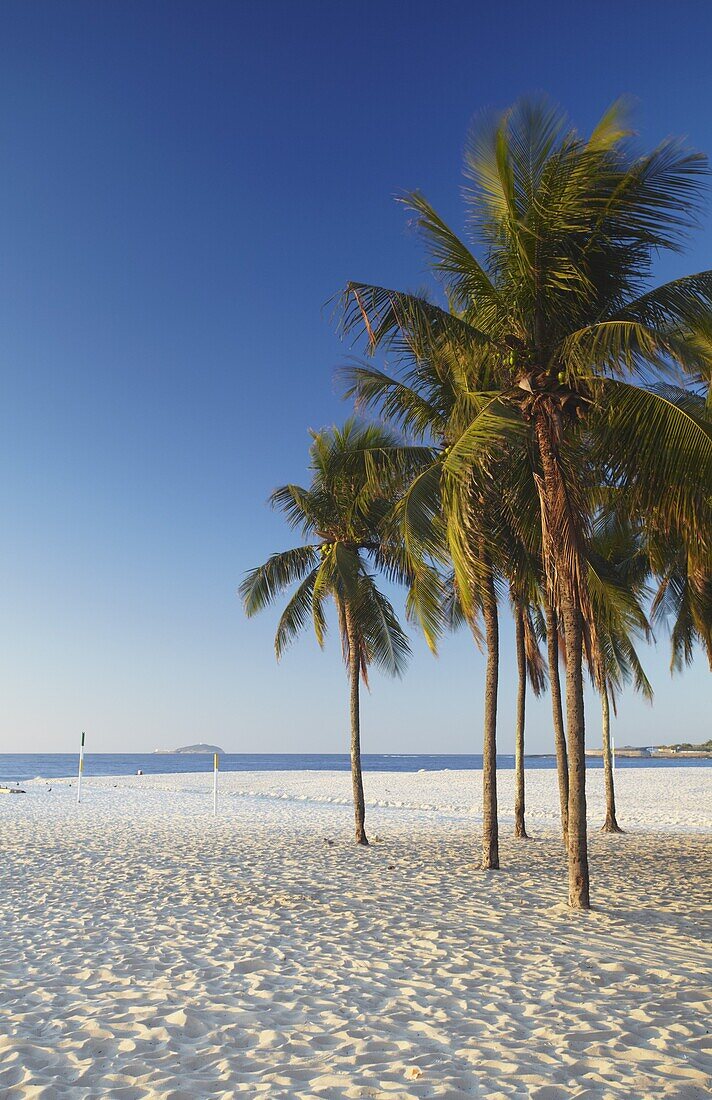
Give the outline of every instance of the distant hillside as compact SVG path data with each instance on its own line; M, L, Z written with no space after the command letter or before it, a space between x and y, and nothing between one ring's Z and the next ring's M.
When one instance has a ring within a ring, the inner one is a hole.
M699 753L712 753L712 738L705 742L697 744L689 743L677 743L663 746L659 746L659 750L662 750L675 753L688 753L692 752Z
M699 744L687 743L679 743L671 745L650 746L646 747L624 746L615 749L616 757L632 757L667 758L675 756L704 758L712 757L712 739ZM596 757L602 756L602 749L588 748L585 751L587 756Z
M224 750L218 746L202 743L177 748L170 750L155 749L153 753L170 755L175 754L219 754L224 755Z

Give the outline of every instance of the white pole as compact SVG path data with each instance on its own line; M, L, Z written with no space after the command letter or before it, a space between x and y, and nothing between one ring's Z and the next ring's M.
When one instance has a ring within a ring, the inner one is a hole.
M615 772L615 748L614 735L611 730L610 736L611 754L612 768L612 772Z
M213 789L213 814L217 815L217 800L218 778L218 753L214 753L214 766Z
M77 799L77 804L79 804L81 800L81 788L83 769L85 737L85 732L82 730L78 774Z

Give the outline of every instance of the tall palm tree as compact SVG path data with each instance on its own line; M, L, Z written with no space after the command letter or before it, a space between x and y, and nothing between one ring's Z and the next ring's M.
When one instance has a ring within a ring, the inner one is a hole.
M277 659L311 619L318 644L323 647L327 629L326 600L334 601L350 688L350 747L356 843L367 846L360 741L360 681L368 682L368 668L373 663L392 676L403 674L410 647L389 600L377 587L373 569L402 579L397 549L388 542L386 521L396 501L391 489L374 491L369 476L378 460L399 442L392 434L376 426L362 426L350 419L341 430L336 428L312 434L311 457L312 481L307 489L290 483L273 492L270 502L284 513L290 525L301 532L307 543L273 555L264 564L250 571L239 588L248 617L270 605L283 591L297 585L279 620L275 640Z
M523 102L474 126L465 155L470 226L481 261L417 192L406 197L446 291L450 308L444 310L427 299L368 284L350 284L346 291L345 328L365 331L370 349L400 345L404 331L429 329L435 356L446 348L471 362L470 377L480 379L479 392L467 394L474 414L443 463L451 499L466 499L473 465L526 437L532 454L540 511L547 596L563 628L566 662L569 905L589 908L585 783L583 665L584 645L599 645L588 586L586 555L591 516L581 493L571 447L585 435L595 440L609 484L626 486L641 513L655 508L662 526L701 526L705 566L712 556L712 422L659 388L672 377L685 389L709 386L712 369L712 270L647 289L653 258L661 250L679 248L697 213L707 160L670 140L644 155L635 150L621 103L612 106L586 140L571 127L561 111L545 102ZM451 525L448 538L456 570L465 567L460 523Z

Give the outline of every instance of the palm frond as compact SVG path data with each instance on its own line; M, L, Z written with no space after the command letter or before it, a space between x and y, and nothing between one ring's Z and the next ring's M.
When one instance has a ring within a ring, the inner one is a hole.
M625 485L635 496L639 507L655 509L658 515L699 527L701 536L711 528L702 520L705 514L709 517L712 480L712 422L705 419L704 402L687 393L665 389L658 392L634 386L619 380L598 379L600 395L595 412L590 418L590 427L595 433L597 444L609 467L609 481Z
M472 467L486 457L490 462L494 456L499 456L507 449L522 443L529 434L529 429L516 411L507 405L499 393L481 395L480 407L450 449L445 461L445 471L457 477L467 476Z
M540 639L531 608L525 606L522 610L522 618L524 630L525 657L527 673L534 696L539 697L546 689L548 678L547 665L540 648L539 643Z
M618 97L605 112L593 130L587 143L587 148L597 153L606 152L613 150L628 138L632 137L634 132L631 128L630 115L632 108L632 101L627 97Z
M466 309L476 303L479 317L489 314L488 330L497 322L500 307L498 292L484 269L466 246L438 215L420 192L410 192L401 201L416 215L415 223L425 240L434 270L442 275L452 304L459 309Z
M421 563L414 572L409 586L406 601L406 614L409 621L416 623L420 628L431 652L436 653L439 638L452 620L448 605L449 594L441 577L437 571L426 564Z
M394 509L394 520L398 527L403 540L407 559L412 563L416 563L424 558L431 557L442 558L444 547L442 526L439 522L442 504L440 489L442 467L439 461L428 465L410 481Z
M349 283L343 295L341 328L344 334L366 339L367 350L372 353L377 349L393 348L407 358L426 358L434 346L445 344L474 356L479 350L492 348L492 341L486 334L421 296L400 292L380 286L360 283Z
M313 493L306 489L295 484L287 484L276 489L270 494L269 502L272 507L281 511L292 529L299 529L305 536L314 532L315 515L318 505Z
M294 583L300 581L314 567L318 560L317 548L313 546L303 546L272 555L266 563L248 572L239 589L246 614L251 617L272 603L277 596Z
M386 597L378 589L370 576L363 575L358 586L357 594L350 604L357 633L363 640L367 664L375 664L389 675L400 676L404 673L410 651L409 641L400 626L392 606Z
M593 372L621 377L640 375L645 379L652 372L669 378L677 364L687 373L710 372L710 358L706 347L671 329L655 327L654 323L645 323L631 314L588 325L567 335L555 353L554 361L562 366L569 378L581 378Z
M316 633L319 643L323 645L323 629L325 629L325 622L321 605L314 602L313 596L314 586L318 570L314 568L306 577L298 587L282 613L275 636L275 654L279 661L285 650L304 628L314 614L314 609L318 606L321 612L320 626L324 628Z
M365 411L376 410L389 422L406 432L411 432L417 439L429 434L442 434L446 428L446 420L434 405L412 387L375 368L362 364L354 364L342 368L338 374L347 382L345 398L353 398L357 409Z
M706 270L658 286L623 306L618 315L618 319L639 321L644 325L664 333L668 331L689 335L701 331L709 333L712 310L712 270Z

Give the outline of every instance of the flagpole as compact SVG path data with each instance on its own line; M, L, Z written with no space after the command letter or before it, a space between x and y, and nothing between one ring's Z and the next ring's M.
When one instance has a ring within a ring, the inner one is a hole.
M213 814L217 815L217 800L218 778L218 753L214 753L214 766L213 789Z
M78 774L77 799L77 804L79 804L81 800L81 787L83 771L85 736L85 732L83 730L81 736L81 741L79 761Z

